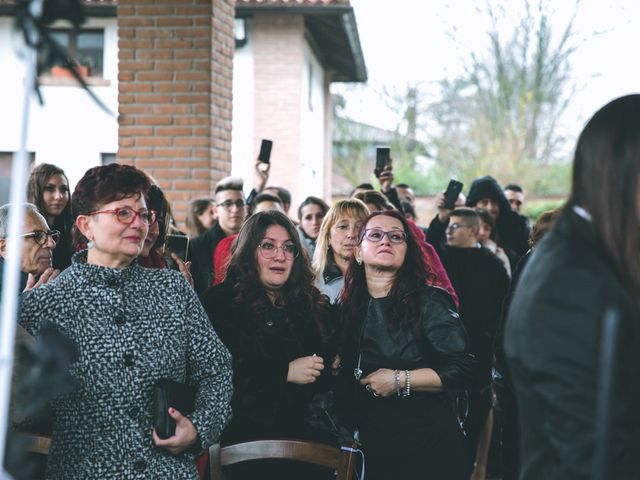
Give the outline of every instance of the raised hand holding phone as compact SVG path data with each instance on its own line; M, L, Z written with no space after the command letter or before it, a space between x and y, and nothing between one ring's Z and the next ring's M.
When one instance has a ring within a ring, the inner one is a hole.
M376 152L376 165L374 171L376 178L380 178L380 176L385 168L390 162L390 148L385 146L386 147L377 147Z

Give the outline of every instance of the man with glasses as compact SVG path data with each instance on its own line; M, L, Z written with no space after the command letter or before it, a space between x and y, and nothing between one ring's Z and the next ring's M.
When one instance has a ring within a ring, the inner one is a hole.
M502 305L509 286L509 278L502 262L490 251L479 244L477 238L480 222L479 214L472 208L458 207L451 212L446 232L446 245L440 245L438 252L460 301L460 315L471 342L472 351L477 361L472 388L469 392L469 410L465 425L470 450L468 458L470 470L475 465L477 478L485 478L488 446L493 416L490 416L492 395L491 388L492 347L498 323L502 315Z
M21 236L22 246L21 269L20 290L27 290L52 280L58 275L59 271L52 268L53 251L60 236L60 232L50 230L45 219L38 211L36 206L32 204L24 204L25 211L24 232ZM5 260L11 252L8 251L8 228L10 204L0 206L0 294L2 291L2 284L4 265Z
M192 263L192 272L195 292L199 295L212 285L215 277L214 266L214 254L217 244L224 238L238 233L245 218L246 212L242 180L238 178L226 177L219 182L215 190L215 198L217 220L211 228L205 232L192 239L190 246L190 259Z

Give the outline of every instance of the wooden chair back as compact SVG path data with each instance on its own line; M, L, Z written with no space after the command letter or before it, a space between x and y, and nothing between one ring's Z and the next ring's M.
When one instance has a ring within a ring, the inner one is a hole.
M352 453L324 444L312 441L277 439L266 439L240 443L226 446L221 448L219 444L212 445L209 450L210 474L210 480L222 480L222 467L252 460L271 459L279 459L294 460L326 467L336 471L336 480L354 480L355 464Z
M29 442L27 449L29 452L44 455L48 455L51 441L50 437L39 435L29 434L24 435Z

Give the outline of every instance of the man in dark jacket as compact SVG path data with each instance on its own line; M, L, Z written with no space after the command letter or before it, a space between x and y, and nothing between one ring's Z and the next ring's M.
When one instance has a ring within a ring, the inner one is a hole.
M529 226L526 217L512 210L503 190L494 178L490 176L486 176L477 179L472 182L466 201L466 206L474 208L482 208L486 210L494 217L498 238L498 244L506 250L510 250L520 257L524 255L528 249Z
M525 254L528 249L529 226L527 218L513 211L500 186L495 179L489 176L484 176L473 181L464 205L477 209L481 208L487 210L495 220L497 236L497 244L504 249L511 263L511 270L514 270L518 260ZM444 208L444 197L441 193L437 198L438 213L429 226L427 237L430 243L434 244L444 237L446 228L449 222L448 217L451 211Z
M626 479L640 479L640 313L637 302L640 297L640 201L640 95L630 95L613 101L597 112L580 135L575 155L571 196L556 225L534 250L516 288L506 324L505 351L516 389L521 431L521 480ZM617 318L617 340L604 345L605 318ZM612 355L605 354L611 346Z
M477 212L470 208L462 207L452 211L447 231L447 244L440 246L438 252L460 301L460 315L469 336L473 353L477 361L473 384L470 391L469 412L466 423L466 427L470 450L470 468L476 459L476 450L481 433L485 425L491 404L491 373L493 353L492 346L498 323L501 317L503 300L508 290L509 278L501 261L490 251L479 244L476 238L480 221Z
M214 252L219 241L227 236L237 234L245 218L246 213L242 179L227 177L219 182L215 190L215 197L217 222L208 230L191 240L189 257L192 262L192 272L195 290L199 295L212 285L214 280Z

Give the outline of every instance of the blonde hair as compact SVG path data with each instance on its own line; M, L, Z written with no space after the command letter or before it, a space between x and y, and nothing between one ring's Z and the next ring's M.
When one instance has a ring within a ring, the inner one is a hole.
M365 203L354 198L337 201L328 211L324 217L316 242L316 246L313 258L312 266L316 274L317 278L321 278L324 270L330 260L333 260L330 242L331 228L342 218L353 218L359 221L363 221L369 216L369 211Z

